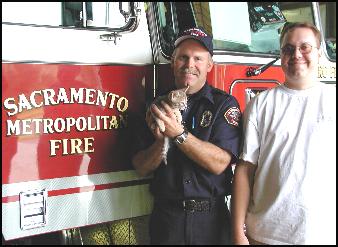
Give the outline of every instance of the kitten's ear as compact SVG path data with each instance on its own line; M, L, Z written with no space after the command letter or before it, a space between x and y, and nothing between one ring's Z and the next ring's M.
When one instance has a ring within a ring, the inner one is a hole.
M174 93L172 92L171 91L168 95L169 102L170 100L171 102L174 98Z

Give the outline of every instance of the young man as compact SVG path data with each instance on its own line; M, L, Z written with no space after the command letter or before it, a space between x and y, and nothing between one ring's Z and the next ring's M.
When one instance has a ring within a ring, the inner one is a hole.
M334 87L320 83L317 79L317 72L320 55L321 34L313 24L303 23L295 23L285 26L281 34L281 63L285 76L285 84L263 92L249 102L243 117L244 137L240 163L236 166L234 179L232 201L233 244L335 244L336 239L336 91ZM244 230L244 223L246 227L246 234Z
M154 207L150 221L150 232L151 244L230 244L230 216L225 201L225 196L230 193L230 185L232 177L231 164L237 160L240 136L240 114L239 105L235 98L224 92L208 85L206 79L213 66L212 57L213 53L212 38L202 28L191 28L181 33L175 43L175 49L172 56L172 68L174 73L176 89L188 87L188 109L183 114L184 125L178 122L173 112L167 104L162 103L165 110L165 115L153 104L146 115L146 129L138 132L150 133L134 142L139 144L132 161L135 168L141 175L154 174L150 189L154 197ZM169 150L167 158L167 165L163 164L161 156L164 136L169 137L175 144ZM152 114L163 121L165 125L165 132L160 132L159 128L151 129L151 125L154 121Z

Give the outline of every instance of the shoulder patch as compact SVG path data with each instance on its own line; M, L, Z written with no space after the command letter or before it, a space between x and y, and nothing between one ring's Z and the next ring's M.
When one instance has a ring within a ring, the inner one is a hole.
M225 119L228 123L237 127L239 126L239 122L241 114L240 110L236 107L231 107L224 113L224 117Z

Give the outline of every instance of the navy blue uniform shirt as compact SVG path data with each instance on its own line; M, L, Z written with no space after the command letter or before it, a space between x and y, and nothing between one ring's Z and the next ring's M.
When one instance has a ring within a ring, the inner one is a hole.
M209 142L225 150L232 155L232 159L231 164L236 162L239 154L240 137L241 129L241 114L237 100L232 95L211 86L206 83L200 91L195 94L190 96L188 102L188 110L182 113L184 124L188 131L200 140ZM232 170L230 164L222 174L216 175L211 173L197 164L186 156L176 145L172 143L168 152L167 158L168 164L163 163L154 171L154 175L150 185L150 189L155 198L162 199L212 198L230 194L231 190ZM144 121L143 126L138 126L136 139L133 143L133 154L150 146L154 142L154 138Z

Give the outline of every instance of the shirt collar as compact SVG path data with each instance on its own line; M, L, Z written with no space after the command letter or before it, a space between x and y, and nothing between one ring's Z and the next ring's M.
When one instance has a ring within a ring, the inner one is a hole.
M191 99L196 100L197 100L203 97L210 101L211 103L215 103L214 102L212 95L212 89L210 85L206 82L202 88L197 92L189 96Z

